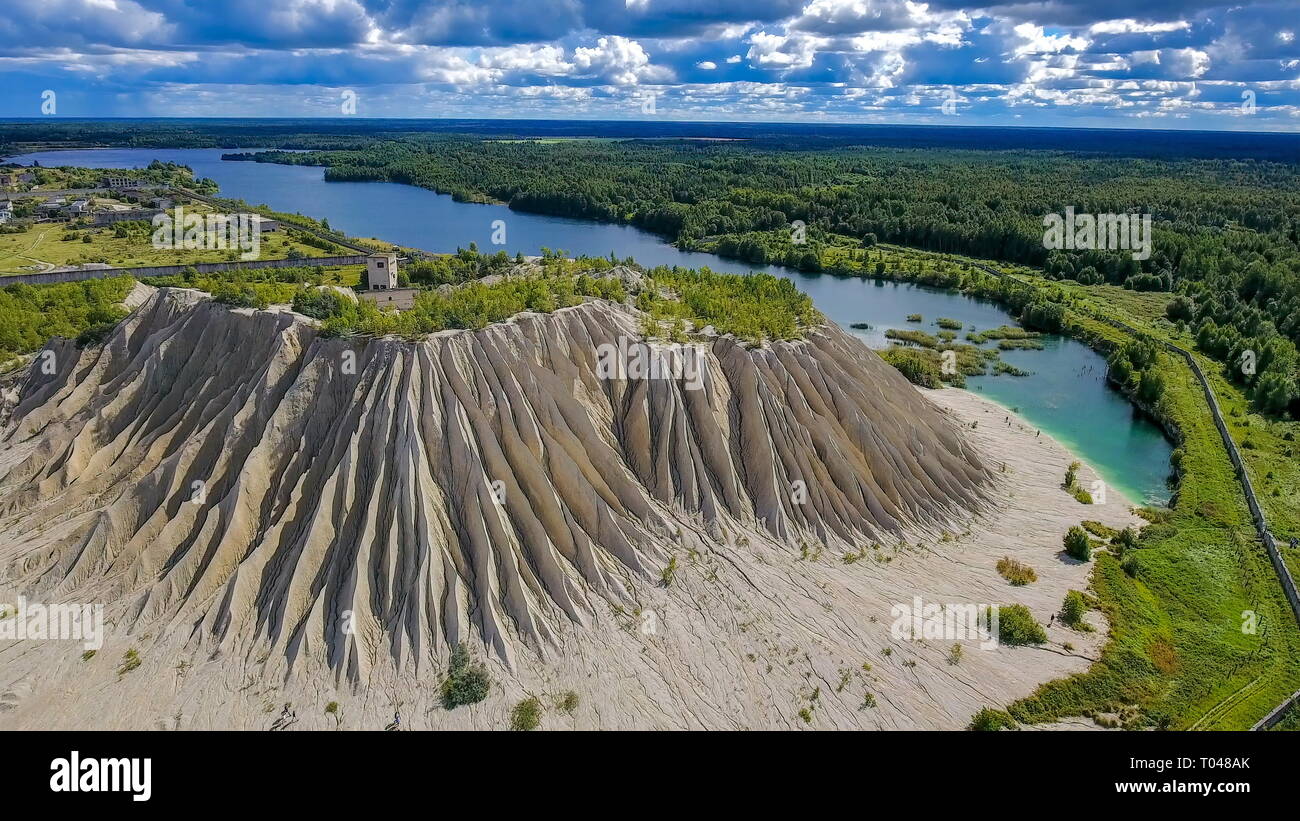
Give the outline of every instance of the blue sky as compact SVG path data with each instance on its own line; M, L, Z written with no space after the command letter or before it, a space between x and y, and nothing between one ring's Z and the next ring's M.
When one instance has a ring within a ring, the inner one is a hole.
M41 117L43 91L55 91L55 116L338 117L349 99L360 117L489 117L934 123L938 124L1300 130L1300 0L1229 5L1181 0L1052 0L976 6L950 0L539 0L5 0L0 22L0 117Z

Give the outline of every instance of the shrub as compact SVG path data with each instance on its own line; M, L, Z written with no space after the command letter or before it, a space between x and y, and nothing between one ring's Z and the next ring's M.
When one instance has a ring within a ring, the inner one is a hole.
M1039 300L1025 306L1020 317L1022 324L1034 329L1054 333L1061 333L1065 328L1065 307L1061 304Z
M1115 538L1120 532L1099 522L1091 520L1081 522L1081 526L1090 533L1100 539L1107 540Z
M1060 614L1063 622L1074 629L1086 630L1091 628L1082 619L1088 608L1085 596L1079 590L1069 590L1065 597Z
M91 344L104 338L110 328L128 314L119 304L130 292L135 281L130 277L115 277L108 279L45 285L13 285L0 288L0 362L4 362L14 354L35 351L44 346L49 338L56 335L78 339L79 345Z
M1077 460L1068 466L1065 476L1063 487L1069 490L1073 490L1077 485L1077 472L1081 465Z
M77 336L76 342L79 347L83 347L100 344L104 341L116 326L118 319L108 321L100 322L87 328Z
M1021 586L1036 581L1037 576L1033 568L1009 557L1003 557L996 565L998 572L1014 586Z
M540 700L535 697L531 696L516 704L511 713L510 728L516 731L530 731L536 729L540 726L542 708Z
M350 313L355 314L355 301L332 289L304 288L293 295L292 308L295 312L321 320Z
M1172 515L1172 510L1165 508L1142 507L1133 508L1133 512L1140 517L1151 523L1156 524L1162 523L1168 521Z
M234 307L243 307L264 310L269 306L269 301L262 295L258 289L248 284L240 285L223 283L214 287L211 293L215 301Z
M1150 725L1159 730L1169 730L1173 725L1174 719L1168 712L1160 710L1152 710L1147 713L1147 719Z
M877 352L885 361L892 365L913 384L928 388L935 389L943 387L944 376L938 357L913 349L898 347L892 347Z
M675 575L678 568L678 562L676 556L672 556L667 564L661 572L661 584L665 587L669 587L675 579Z
M1034 619L1028 608L1020 604L997 607L999 641L1009 645L1042 644L1047 638L1044 628Z
M564 693L557 703L557 708L571 715L575 712L580 702L579 696L575 691L569 690Z
M1139 397L1147 403L1154 404L1161 398L1165 389L1165 376L1153 368L1142 372L1139 384L1138 393Z
M1082 528L1078 526L1072 526L1068 531L1063 540L1066 553L1073 558L1085 562L1091 559L1092 548L1088 533Z
M1137 559L1137 555L1134 551L1124 556L1121 562L1121 569L1130 577L1135 578L1139 570L1139 565Z
M1195 303L1186 296L1179 296L1174 298L1171 302L1167 303L1165 311L1167 317L1172 321L1178 321L1191 322L1194 318Z
M974 731L995 731L1003 729L1014 730L1018 726L1009 714L1001 710L985 707L976 713L967 729Z
M138 668L142 662L136 649L131 647L123 656L123 662L118 671L118 675L123 675Z
M490 678L485 667L472 659L466 646L460 642L452 652L448 675L442 686L442 699L445 709L452 709L458 706L480 702L486 697L490 688Z
M1113 538L1113 544L1118 550L1121 556L1130 549L1136 548L1138 541L1137 533L1130 527L1126 527Z

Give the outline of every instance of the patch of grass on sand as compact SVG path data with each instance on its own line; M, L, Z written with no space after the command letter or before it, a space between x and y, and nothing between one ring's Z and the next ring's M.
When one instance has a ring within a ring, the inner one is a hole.
M517 703L511 711L510 729L517 731L529 731L537 729L541 722L542 706L540 700L533 695Z
M1004 557L997 562L997 572L1014 586L1022 586L1037 581L1037 575L1033 568L1009 557Z
M136 669L141 665L142 661L136 649L131 647L123 656L123 662L119 668L118 672L119 676L123 675Z

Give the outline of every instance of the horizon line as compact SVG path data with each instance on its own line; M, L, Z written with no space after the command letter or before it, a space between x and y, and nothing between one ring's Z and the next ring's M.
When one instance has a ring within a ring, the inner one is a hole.
M45 115L34 117L0 117L0 124L24 124L44 122L144 121L182 122L187 121L215 121L324 122L338 123L351 122L487 122L510 123L545 122L554 123L585 123L738 126L798 126L804 128L824 128L897 127L948 129L998 129L1036 131L1059 130L1113 132L1232 134L1259 135L1288 135L1300 137L1300 128L1263 130L1160 127L989 124L880 122L836 122L772 120L685 120L630 118L619 119L581 118L499 117L492 116L472 117L366 117L357 115L335 116L220 116L202 115L179 117L149 116L71 116Z

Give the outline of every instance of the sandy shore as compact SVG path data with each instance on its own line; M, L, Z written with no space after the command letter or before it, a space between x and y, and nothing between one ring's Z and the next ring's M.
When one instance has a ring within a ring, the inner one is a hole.
M1105 505L1083 506L1060 487L1066 468L1076 458L1055 441L1007 415L1006 409L962 389L923 392L964 430L995 473L988 509L941 532L911 532L903 543L863 544L857 559L843 550L799 550L735 531L723 545L700 529L682 542L690 547L672 586L637 589L641 612L601 612L590 626L557 625L558 647L541 659L518 657L512 669L489 660L494 683L489 698L448 712L439 705L440 670L408 669L399 674L377 664L362 687L339 686L326 671L303 666L286 678L236 658L213 658L187 649L184 635L112 637L93 659L83 662L80 644L0 642L0 689L0 728L65 728L268 729L288 702L299 716L294 729L378 729L400 709L404 726L414 729L506 728L512 706L530 694L542 699L544 728L957 729L981 707L1006 705L1053 679L1084 671L1096 658L1107 632L1099 614L1090 613L1093 633L1073 631L1054 618L1068 589L1087 589L1090 567L1062 554L1062 536L1070 526L1091 518L1116 528L1140 523L1119 494L1111 491ZM1048 630L1043 646L982 648L978 640L901 639L891 631L891 608L917 599L928 604L1025 604ZM1036 583L1014 588L994 568L1005 556L1027 563L1039 574ZM119 671L125 652L138 647L141 665L124 674ZM580 697L571 713L554 705L569 690ZM1078 475L1085 488L1098 477L1086 463Z

